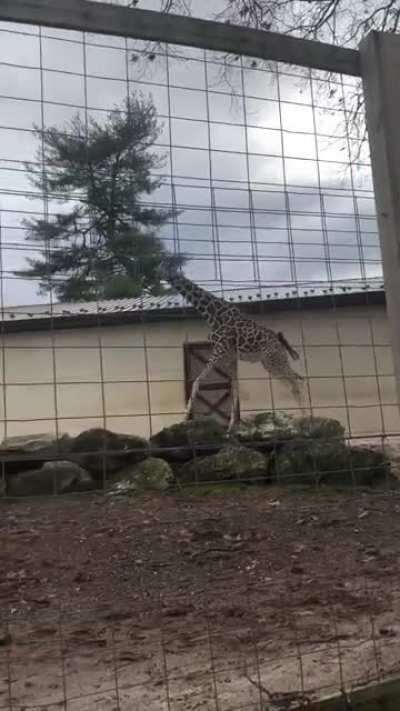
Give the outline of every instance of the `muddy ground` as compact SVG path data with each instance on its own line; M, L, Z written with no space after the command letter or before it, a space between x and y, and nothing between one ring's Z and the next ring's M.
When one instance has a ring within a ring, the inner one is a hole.
M307 700L400 672L400 497L389 493L293 493L285 490L249 488L243 491L226 491L201 496L192 494L144 496L118 500L92 494L74 498L4 502L0 506L0 709L54 711L114 711L225 711L306 708Z

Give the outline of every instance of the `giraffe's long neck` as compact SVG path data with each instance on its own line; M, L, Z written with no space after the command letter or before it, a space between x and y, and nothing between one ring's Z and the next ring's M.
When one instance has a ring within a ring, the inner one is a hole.
M199 313L205 318L210 326L214 328L226 322L227 315L237 311L239 312L235 307L200 287L189 279L178 273L173 273L167 278L170 283L195 309Z

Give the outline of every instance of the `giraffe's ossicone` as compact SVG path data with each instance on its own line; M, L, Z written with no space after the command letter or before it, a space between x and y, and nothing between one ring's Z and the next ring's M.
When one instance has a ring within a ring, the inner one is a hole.
M191 394L187 404L186 415L189 417L202 380L220 362L230 369L232 380L232 404L229 430L235 423L238 400L237 361L260 362L272 377L280 378L287 382L299 408L304 409L302 378L290 365L289 358L298 359L299 355L288 342L281 332L276 332L253 320L244 316L240 309L208 292L180 273L172 272L168 276L168 281L207 321L211 329L209 339L212 345L212 352L205 367L193 384Z

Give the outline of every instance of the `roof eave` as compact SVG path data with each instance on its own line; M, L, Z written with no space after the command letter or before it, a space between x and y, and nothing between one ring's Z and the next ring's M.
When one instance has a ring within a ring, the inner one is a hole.
M177 319L186 319L201 318L192 307L176 307L167 309L137 310L109 313L101 312L90 314L80 314L56 316L35 317L3 321L1 325L1 333L9 333L35 331L54 329L67 329L78 328L103 327L153 321L163 321ZM246 302L239 303L244 313L259 315L276 311L333 308L337 307L366 305L385 305L385 294L383 289L356 292L332 293L305 296L293 296L288 298Z

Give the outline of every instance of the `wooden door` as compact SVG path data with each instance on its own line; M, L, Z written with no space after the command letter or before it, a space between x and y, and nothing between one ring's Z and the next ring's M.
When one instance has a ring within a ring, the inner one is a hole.
M211 372L201 381L199 391L193 405L192 418L201 415L212 415L225 424L229 422L232 403L232 391L231 374L222 362L213 368ZM209 341L184 344L185 384L186 403L189 398L194 381L205 367L211 352Z

